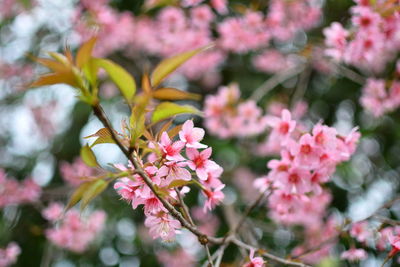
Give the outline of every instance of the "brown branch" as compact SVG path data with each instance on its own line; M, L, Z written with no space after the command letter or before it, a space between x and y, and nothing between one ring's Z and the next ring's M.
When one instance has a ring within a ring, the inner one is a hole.
M195 224L191 216L188 208L186 204L185 204L179 191L176 187L175 190L175 191L177 194L178 199L182 209L182 211L187 220L194 226Z

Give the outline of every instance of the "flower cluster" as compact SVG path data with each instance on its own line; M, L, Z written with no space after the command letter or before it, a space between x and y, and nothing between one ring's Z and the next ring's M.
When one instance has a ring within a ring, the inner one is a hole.
M218 30L220 37L219 44L224 50L239 53L243 53L261 48L267 45L269 41L270 37L270 33L268 32L268 28L262 13L258 12L248 12L242 17L234 17L226 18L222 23L218 25Z
M382 79L369 78L364 86L362 90L362 95L360 99L362 106L374 116L379 117L386 113L390 112L396 109L400 106L400 81L397 80L386 83L386 81Z
M61 162L60 167L60 171L61 175L65 182L66 182L75 187L88 180L91 180L95 175L95 169L89 167L85 164L81 158L77 158L71 163L65 162Z
M394 60L399 50L400 40L400 12L396 7L396 1L356 1L357 5L351 8L351 28L345 29L340 23L335 22L329 27L324 30L325 38L325 43L327 46L326 54L330 56L335 60L339 62L344 62L365 70L376 72L380 72L384 70L388 62Z
M266 20L267 26L270 31L272 36L277 39L283 41L292 39L297 32L308 30L316 26L319 22L322 14L321 7L315 1L309 0L287 1L277 0L273 0L270 4L269 12Z
M22 182L18 182L16 179L8 178L4 170L0 169L0 208L10 205L17 205L26 203L30 203L34 202L38 200L41 194L41 187L37 185L34 181L30 179L26 179Z
M63 214L64 210L64 206L59 203L51 203L47 208L42 211L43 217L53 223L61 220L59 225L46 230L46 237L54 244L61 248L69 250L76 253L81 253L85 251L89 245L103 229L106 218L105 212L101 211L95 211L91 213L85 221L78 210L70 210Z
M212 151L210 147L200 143L205 133L203 129L195 127L192 120L188 120L183 124L180 132L178 141L173 141L167 132L162 132L160 138L160 142L150 142L149 147L156 151L148 156L148 162L143 167L148 176L152 179L153 184L165 195L165 200L175 203L189 191L188 187L183 185L193 182L199 185L206 200L204 204L204 210L210 210L223 200L224 194L222 191L225 185L219 180L223 170L219 165L210 159ZM144 212L146 216L145 225L150 228L150 233L154 239L159 237L167 241L172 240L175 236L176 229L181 227L180 222L173 217L147 185L139 174L134 174L130 177L121 178L113 185L123 199L129 201L135 210L139 205L144 205ZM192 170L199 179L193 178L190 170ZM125 166L117 165L119 169L126 170ZM128 166L130 170L134 173L135 170L133 166ZM182 186L180 192L173 189ZM186 158L182 154L184 149Z
M250 100L239 102L240 98L240 91L237 85L231 85L228 87L224 86L219 88L218 94L206 96L204 108L205 118L205 125L210 133L219 136L220 138L239 137L253 136L261 133L265 130L267 125L265 117L262 114L262 109L258 107L254 101Z
M352 248L350 249L345 251L341 253L341 259L347 260L350 261L358 261L363 260L367 258L367 254L365 250L363 249Z
M118 49L126 48L125 53L128 57L138 58L144 53L164 58L212 43L216 43L216 48L193 58L178 70L188 78L199 80L209 84L210 80L218 81L218 68L225 61L227 53L231 52L240 54L262 49L269 47L271 38L286 41L295 37L296 33L307 30L317 25L321 16L321 7L310 0L292 1L273 0L269 10L254 11L250 9L230 17L227 7L227 0L213 0L208 4L197 1L181 1L181 6L168 6L159 10L154 16L140 16L136 17L128 13L119 13L107 5L107 0L101 1L81 1L82 8L78 9L75 19L75 32L84 40L94 32L93 28L99 31L100 46L95 50L100 54L107 55ZM150 8L157 6L157 1L151 0L145 2L145 7ZM264 59L263 68L269 64ZM258 58L256 66L260 65ZM291 60L287 60L288 65Z
M331 197L329 192L323 189L322 185L329 181L330 176L334 173L337 165L342 162L348 160L355 150L360 135L355 128L346 136L339 135L335 129L319 123L315 125L311 131L307 132L299 127L296 121L291 119L291 113L287 110L283 110L280 117L272 117L268 118L269 125L273 127L269 137L276 143L280 144L281 158L269 161L267 165L271 170L267 176L257 179L254 184L262 191L269 188L272 190L269 203L269 209L272 217L276 220L286 224L301 224L308 228L320 228L321 219L325 214L326 207L329 203ZM304 216L305 212L309 216Z
M369 247L381 251L390 250L388 257L392 257L400 252L400 226L387 226L383 227L384 223L379 226L375 221L372 225L369 221L365 220L352 223L348 230L349 235L363 247ZM365 250L361 248L355 248L354 246L347 250L341 253L341 258L350 261L358 261L363 260L367 258L367 254Z
M0 249L0 267L7 267L13 265L17 260L17 258L21 251L19 246L15 243L13 242L9 244L8 245L5 249Z
M268 73L277 73L291 68L295 66L297 62L296 57L289 55L285 55L279 51L275 49L266 49L261 54L257 55L253 58L253 64L256 69L263 72Z

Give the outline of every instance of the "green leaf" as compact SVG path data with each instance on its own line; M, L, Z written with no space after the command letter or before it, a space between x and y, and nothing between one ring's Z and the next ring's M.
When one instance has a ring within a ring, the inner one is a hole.
M92 87L97 87L97 79L98 69L99 67L95 62L93 58L91 58L83 67L82 69L84 74L86 78L90 83Z
M173 116L181 114L195 114L199 115L203 114L199 110L192 106L188 105L180 105L170 102L163 102L158 105L155 109L152 115L152 122L155 123Z
M68 203L66 207L66 211L68 210L77 204L82 198L83 194L87 191L90 186L92 182L84 182L76 189L70 198Z
M132 113L130 117L131 140L131 145L135 145L138 139L139 138L143 135L145 128L145 114L144 109L137 105L132 109Z
M95 155L89 146L87 144L81 148L80 155L82 159L85 163L87 165L91 167L95 167L99 166Z
M117 64L111 61L106 59L97 58L93 59L95 64L100 67L104 69L108 74L110 78L117 86L120 90L122 94L129 104L131 103L134 96L136 92L136 84L134 79L127 71Z
M187 61L191 58L199 53L204 51L212 47L213 46L207 46L205 47L204 47L193 50L179 54L170 58L165 59L158 64L157 66L154 70L151 76L151 80L152 86L156 87L157 86L170 74Z
M91 38L81 46L77 53L76 60L76 66L79 68L85 67L86 62L87 64L92 56L92 52L97 40L97 38L95 37L93 37Z
M160 88L153 92L153 97L160 100L184 100L188 99L193 100L200 100L201 96L197 94L187 92L179 90L175 88Z
M82 212L86 207L92 200L103 192L108 186L108 182L100 179L99 180L93 181L84 193L81 200L81 203L80 208Z
M92 143L90 147L93 147L98 144L109 143L115 143L113 139L110 131L106 128L101 128L95 133L91 135L84 137L85 138L90 138L97 137L95 141Z
M171 182L168 186L168 188L181 187L191 183L191 181L183 180L175 180Z

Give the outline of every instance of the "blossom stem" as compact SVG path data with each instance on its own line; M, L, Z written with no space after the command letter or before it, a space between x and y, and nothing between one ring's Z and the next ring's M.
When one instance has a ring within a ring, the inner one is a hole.
M178 199L182 209L182 212L188 221L194 226L195 224L191 216L187 206L184 202L182 198L181 194L177 188L175 188L175 191L177 194Z
M207 244L204 245L206 251L207 257L209 264L210 267L214 267L213 261L212 261L210 252L209 248Z

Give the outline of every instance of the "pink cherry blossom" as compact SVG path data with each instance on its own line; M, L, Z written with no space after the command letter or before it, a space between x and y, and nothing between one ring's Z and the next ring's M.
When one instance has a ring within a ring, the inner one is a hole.
M11 205L17 205L35 202L39 199L42 193L42 188L33 181L29 178L27 178L21 182L19 182L12 178L8 178L7 175L3 169L0 169L0 208Z
M189 181L191 180L191 176L190 172L186 169L184 167L188 164L185 162L166 162L165 165L161 166L157 173L157 176L162 177L163 177L161 184L161 185L165 185L167 186L172 182L176 180L182 180Z
M400 253L400 238L397 234L397 236L391 235L390 237L389 235L389 240L390 244L392 247L391 251L390 251L388 256L391 257L392 257L398 253L399 251Z
M183 124L182 129L179 133L180 140L186 144L186 147L195 148L199 149L200 148L206 148L207 146L203 144L200 143L204 136L205 132L203 129L195 127L192 120L188 120Z
M291 113L287 110L286 109L282 111L281 116L280 118L276 117L268 117L268 125L273 128L273 132L274 134L283 138L287 138L294 130L296 126L296 121L291 119ZM271 135L273 135L272 132Z
M362 243L367 241L368 238L370 238L372 233L370 229L367 221L363 221L359 222L352 224L350 231L350 235Z
M367 258L367 254L365 250L364 249L360 249L352 248L348 250L341 253L341 259L347 260L350 261L358 261L363 260Z
M191 169L196 171L197 176L202 180L206 180L208 177L208 171L219 168L218 167L218 166L214 161L210 160L209 159L212 153L212 148L208 148L200 152L196 149L191 148L187 148L186 151L187 157L189 158L188 165Z
M159 144L163 152L166 159L169 160L181 161L184 160L184 159L180 153L180 152L185 145L185 143L181 141L172 142L167 133L163 132L161 136L161 140Z
M46 230L46 236L51 242L57 246L71 251L77 253L83 253L103 229L106 218L105 212L101 211L93 211L87 219L86 219L81 216L79 211L75 210L69 210L64 216L59 225L55 226ZM60 207L59 204L51 204L43 213L44 216L54 222L55 216Z
M73 186L77 186L86 181L91 179L96 173L94 169L89 167L85 164L81 158L77 158L71 163L65 162L61 162L60 167L60 171L63 179L67 182Z
M326 49L326 54L331 57L337 61L339 61L343 60L344 53L346 48L347 40L347 38L349 35L348 31L344 29L342 25L341 24L337 22L333 22L330 26L330 27L324 29L323 32L325 36L325 45L330 48Z
M17 262L17 258L21 251L20 247L14 242L10 242L5 249L0 249L0 267L6 267L11 266L15 263Z
M228 1L226 0L211 0L211 5L217 12L221 14L225 14L228 13L228 5L227 7Z
M250 252L250 262L243 265L243 267L261 267L265 266L265 261L260 257L254 257L255 251L252 249Z
M225 195L224 194L222 191L222 189L226 186L223 184L213 190L204 190L203 192L207 199L206 200L204 206L204 211L209 210L211 210L223 200Z
M154 215L148 215L145 220L145 225L150 228L149 232L150 234L153 238L154 239L159 237L165 241L171 241L175 238L176 230L180 228L181 228L181 226L180 222L167 213L163 212L160 212Z
M291 154L295 156L295 158L296 164L301 165L307 165L311 167L312 168L319 165L319 161L321 153L321 149L315 144L315 140L314 139L309 133L302 135L298 143L293 143L293 145L291 145Z
M49 221L54 222L60 219L61 219L62 216L64 211L64 205L58 202L52 202L54 203L50 203L50 204L47 208L42 211L42 215L45 219Z
M290 55L286 55L277 50L273 49L264 50L260 55L258 55L253 58L253 64L256 69L263 72L270 73L277 73L286 69L294 67L296 63L294 58L290 57Z

